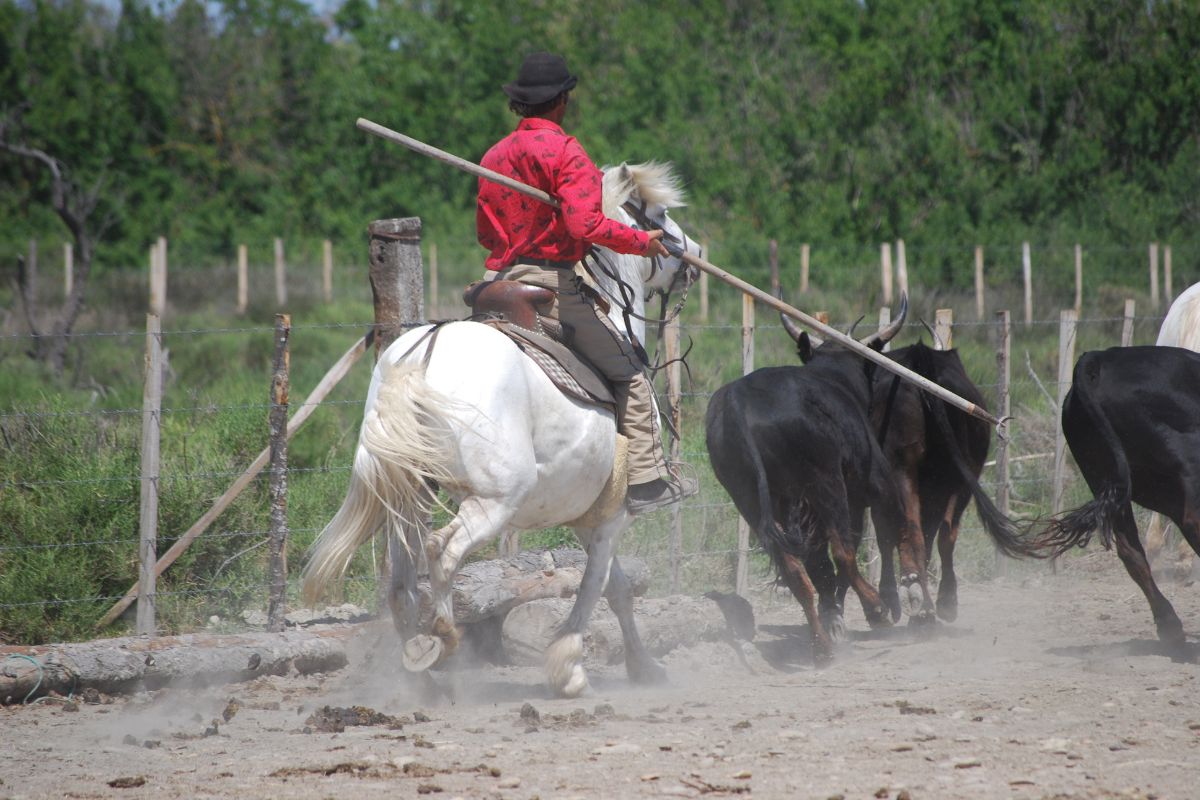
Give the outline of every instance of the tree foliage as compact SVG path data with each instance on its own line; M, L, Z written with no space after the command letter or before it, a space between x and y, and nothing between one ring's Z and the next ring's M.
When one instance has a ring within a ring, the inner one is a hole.
M654 159L676 162L692 196L688 224L710 238L754 244L768 237L838 246L905 238L914 247L1013 241L1120 243L1171 240L1180 254L1195 253L1200 225L1200 6L1181 0L982 0L976 3L831 0L711 0L667 4L453 0L348 0L326 17L299 0L187 0L162 6L124 0L118 9L84 0L0 0L0 113L8 136L55 154L86 182L104 180L101 212L110 223L96 255L102 268L140 263L152 238L164 233L196 253L227 259L238 241L275 236L357 242L369 219L417 214L445 237L472 237L473 179L355 130L356 117L369 118L472 160L514 125L500 90L526 53L538 48L562 52L581 79L566 123L598 163ZM48 178L9 154L0 157L1 248L16 254L30 237L62 235L47 210ZM946 280L966 282L969 264L946 262Z

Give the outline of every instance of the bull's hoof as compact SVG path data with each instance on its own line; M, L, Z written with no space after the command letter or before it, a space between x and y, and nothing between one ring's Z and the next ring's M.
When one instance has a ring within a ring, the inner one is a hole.
M846 640L847 636L847 632L841 608L839 607L827 607L819 612L822 625L832 642L836 643L840 643ZM877 608L876 612L877 616L879 612Z
M662 685L668 682L667 671L657 662L650 658L636 663L627 663L626 668L627 675L632 683L639 685Z
M946 622L954 622L957 617L957 597L939 598L937 602L937 617Z
M824 644L820 642L814 642L813 652L814 658L814 666L818 669L823 669L831 666L834 660L834 654L832 644Z
M900 615L898 610L893 614L889 615L888 610L881 606L877 606L869 609L864 607L864 614L869 626L873 629L887 628L892 626L894 622L898 620Z
M424 634L418 634L405 642L403 647L402 662L405 669L411 672L423 672L433 667L441 658L445 650L445 646L440 638Z
M1156 625L1159 640L1164 644L1174 648L1182 648L1186 643L1186 637L1184 633L1182 625L1179 618L1163 620Z
M915 576L912 577L913 582L909 583L902 588L901 596L905 614L910 617L914 617L921 614L926 610L925 605L925 596L921 586L916 580Z

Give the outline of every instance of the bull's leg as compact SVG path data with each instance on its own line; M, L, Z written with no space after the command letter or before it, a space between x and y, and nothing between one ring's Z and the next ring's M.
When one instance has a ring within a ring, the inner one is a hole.
M868 624L873 628L890 625L890 620L884 609L883 602L877 590L862 575L858 569L855 550L848 540L848 535L835 531L830 537L830 547L834 560L838 566L838 571L855 591L861 602Z
M630 519L623 510L612 519L595 528L575 528L576 537L587 552L587 562L572 610L547 649L545 666L549 688L561 696L568 697L579 696L589 685L583 665L583 634L595 605L606 590L618 538Z
M959 528L959 515L955 513L953 502L947 509L946 517L939 526L936 537L941 569L937 600L937 617L952 623L957 617L957 580L954 568L954 554Z
M894 560L895 542L895 537L883 515L876 515L874 511L872 513L880 559L880 577L878 590L884 603L890 612L892 621L897 622L901 619L902 612L896 581Z
M1117 553L1130 576L1143 592L1149 602L1160 640L1171 645L1181 645L1185 642L1182 624L1172 606L1158 588L1152 576L1151 569L1141 543L1131 505L1127 502L1115 515L1114 524Z
M846 631L843 616L843 600L848 584L844 576L836 572L826 548L820 548L808 554L804 559L805 568L816 592L818 613L825 628L834 642L844 640Z
M816 590L801 559L789 553L782 553L777 560L781 577L803 609L811 632L814 661L817 667L824 667L832 662L834 646L831 638L823 626L815 602Z
M899 556L900 576L900 600L912 623L921 624L934 620L935 606L928 590L926 563L925 539L919 521L919 508L914 493L902 495L904 500L894 505L884 502L878 511L885 527L896 532L896 544ZM912 497L914 502L907 502Z
M614 557L611 564L605 596L620 625L624 647L626 671L631 681L637 684L656 684L665 682L667 677L665 669L650 655L643 642L637 629L633 613L633 596L632 585L621 568L618 559Z

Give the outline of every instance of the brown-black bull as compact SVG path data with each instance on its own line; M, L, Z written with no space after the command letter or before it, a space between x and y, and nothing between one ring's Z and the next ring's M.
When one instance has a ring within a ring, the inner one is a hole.
M853 587L861 601L869 624L876 627L891 624L879 592L859 573L855 558L866 506L889 509L901 528L907 523L902 498L871 427L869 415L875 365L832 341L815 347L806 333L799 338L806 365L762 368L719 388L710 399L706 419L707 449L714 473L770 558L776 572L803 607L811 631L815 661L820 665L832 660L834 638L844 630L829 555L833 557L843 585ZM906 309L906 300L892 325L863 341L878 351L900 330ZM809 575L809 563L818 566L817 574Z
M1177 649L1186 644L1183 626L1173 607L1157 587L1139 537L1132 503L1160 513L1175 523L1192 549L1200 554L1200 354L1178 347L1142 346L1086 352L1076 362L1072 385L1062 408L1062 426L1069 449L1095 498L1082 506L1058 516L1045 529L1040 543L1057 556L1074 546L1086 546L1097 530L1106 549L1116 543L1118 556L1149 602L1159 639Z

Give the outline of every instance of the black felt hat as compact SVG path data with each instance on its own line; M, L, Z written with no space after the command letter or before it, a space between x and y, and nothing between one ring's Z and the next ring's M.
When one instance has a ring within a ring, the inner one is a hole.
M521 66L516 81L504 85L503 89L506 95L513 100L531 105L537 105L551 100L563 92L572 90L577 82L577 78L569 73L565 60L561 57L547 52L538 52L527 56Z

